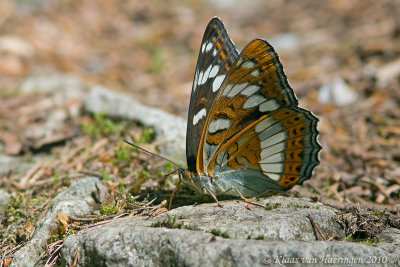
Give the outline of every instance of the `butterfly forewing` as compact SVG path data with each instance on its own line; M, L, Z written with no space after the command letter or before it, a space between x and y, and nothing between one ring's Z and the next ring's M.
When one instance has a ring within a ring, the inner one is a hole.
M293 106L297 105L297 101L292 89L289 86L276 53L268 43L262 40L255 40L248 44L243 50L234 63L219 91L207 117L207 124L203 130L203 134L204 142L200 141L200 146L204 145L203 152L200 148L198 152L200 165L206 170L206 166L209 164L218 148L225 141L250 124L261 117L265 113L272 111L282 106Z
M217 18L213 18L209 23L205 31L201 45L193 83L190 103L189 108L187 132L187 143L186 145L188 169L193 172L196 172L196 167L197 153L205 120L208 115L213 102L227 73L238 55L238 53L232 41L229 37L222 22Z
M212 176L217 172L233 170L240 170L240 177L244 178L243 183L249 182L245 179L257 179L258 183L250 183L246 190L264 190L264 188L275 189L286 189L309 178L314 167L319 163L318 156L320 146L316 140L318 132L316 128L317 118L308 111L297 107L297 100L288 83L281 64L277 55L273 49L266 41L257 39L247 45L232 65L206 117L205 125L202 134L198 154L198 170Z

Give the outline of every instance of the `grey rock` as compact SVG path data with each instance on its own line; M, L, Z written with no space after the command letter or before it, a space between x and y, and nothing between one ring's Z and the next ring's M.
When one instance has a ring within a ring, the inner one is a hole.
M2 217L3 216L6 209L8 205L10 198L11 197L9 193L2 189L0 189L0 217Z
M240 0L232 0L216 1L208 0L207 3L214 8L222 10L227 10L235 8L239 5L240 5ZM248 9L248 5L252 3L253 2L249 2L247 6L246 6Z
M297 35L293 33L282 33L280 34L274 35L267 38L266 39L277 51L281 53L284 52L289 52L296 51L300 46L300 37Z
M380 67L379 67L376 72L376 76L378 84L381 86L387 86L391 80L395 80L394 79L399 77L400 75L400 58L397 59Z
M19 36L13 35L4 35L0 36L0 52L5 53L10 53L21 57L25 57L28 58L33 56L35 52L33 47L30 43Z
M49 93L53 95L53 99L59 104L63 104L67 101L71 99L83 99L85 95L86 84L79 79L75 77L67 75L55 73L53 74L36 74L29 77L22 82L20 91L27 94L34 93Z
M179 159L183 159L185 156L185 143L186 122L183 118L172 115L162 110L144 105L125 94L114 92L102 86L96 86L91 89L84 102L85 108L89 111L94 113L105 112L110 116L124 118L138 121L146 127L153 127L156 134L156 142L161 143L158 147L161 152Z
M374 266L394 266L400 258L396 250L348 242L328 241L316 241L311 225L307 216L311 215L326 237L343 236L339 228L332 220L335 210L318 203L313 203L309 200L280 197L273 197L257 202L273 204L274 209L269 210L253 205L250 210L246 208L246 204L238 201L225 201L222 209L213 204L181 207L155 218L124 218L102 225L85 229L74 235L69 236L65 241L61 254L62 264L66 266L71 265L77 254L79 266L263 266L287 266L302 266L305 262L309 266L366 266L373 256L385 262L372 264ZM183 229L159 228L152 227L153 223L165 221L174 217Z
M39 264L40 256L46 249L46 243L50 238L53 233L57 232L57 214L62 213L68 216L84 216L92 213L97 210L96 203L101 199L101 195L104 191L104 185L100 182L98 178L92 177L88 177L77 181L67 190L60 193L52 200L48 211L42 220L36 225L36 229L32 237L25 246L15 253L11 266L35 266Z
M79 266L266 266L286 266L290 263L290 266L302 266L302 262L311 262L306 266L319 266L323 265L336 266L364 266L367 259L366 255L375 255L382 258L387 257L387 261L393 262L393 258L380 249L368 246L345 242L328 242L324 241L318 242L247 240L234 240L217 237L213 240L213 235L209 233L173 229L157 228L148 228L135 225L132 221L121 221L86 230L84 233L69 237L65 240L62 254L65 266L72 264L77 251L81 247L78 259ZM335 261L350 262L358 261L362 264L328 264ZM394 266L387 264L378 265L373 266Z
M39 103L34 109L38 112L40 111L41 117L44 122L37 123L30 121L23 131L23 133L19 138L24 141L24 145L37 149L46 144L71 138L74 134L73 126L68 123L68 119L73 119L80 116L81 106L82 101L87 92L85 83L75 77L56 73L57 74L35 74L25 79L20 86L21 93L26 94L37 94L43 96Z
M279 196L273 197L261 200L259 204L272 206L272 210L266 210L258 206L254 206L249 210L245 208L243 202L227 201L222 209L213 204L205 204L197 206L187 206L172 210L167 214L176 217L194 230L209 232L213 229L228 234L231 238L238 239L256 238L263 235L263 239L274 240L301 240L306 241L315 240L315 236L310 221L307 217L310 214L326 236L335 236L344 237L338 225L331 219L336 215L334 211L324 206L320 203L314 203L306 199L290 198ZM167 215L160 215L160 220ZM319 209L314 208L319 205Z
M34 156L12 156L4 155L0 154L0 175L3 175L11 171L14 173L23 173L27 171L31 168L39 161L46 161L50 159L49 155L42 154L38 154Z
M390 228L385 230L379 235L378 239L385 241L377 244L377 248L378 247L394 255L398 255L398 260L400 264L400 229Z

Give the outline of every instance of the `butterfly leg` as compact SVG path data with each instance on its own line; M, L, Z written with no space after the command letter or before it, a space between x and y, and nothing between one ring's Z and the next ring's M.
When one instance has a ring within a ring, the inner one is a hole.
M219 202L217 198L207 187L203 187L207 192L210 196L211 195L219 207L223 208L223 205Z
M252 203L254 199L249 199L244 197L239 190L232 186L232 187L228 189L221 194L223 194L231 190L234 190L238 195L241 199L248 203Z
M246 198L242 195L238 189L232 186L232 187L225 191L224 193L229 192L227 191L233 190L237 193L240 198L247 203L262 207L264 208L264 206L254 202L254 198Z
M169 203L169 207L168 210L171 210L172 200L174 196L178 190L180 186L181 182L181 180L179 180L176 186L171 194Z

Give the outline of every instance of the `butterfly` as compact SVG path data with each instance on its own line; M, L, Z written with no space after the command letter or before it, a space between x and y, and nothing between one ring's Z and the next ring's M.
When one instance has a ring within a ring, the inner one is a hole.
M301 184L311 177L313 170L319 163L319 153L321 147L318 141L317 118L308 110L298 107L298 101L288 82L277 54L269 43L261 39L252 40L239 54L220 19L215 16L207 25L201 45L194 77L188 115L186 144L187 170L179 167L178 171L181 183L185 184L201 193L211 195L218 204L217 196L223 194L239 196L244 199L268 195L272 191L285 191L297 184ZM172 195L174 195L180 184L178 184Z

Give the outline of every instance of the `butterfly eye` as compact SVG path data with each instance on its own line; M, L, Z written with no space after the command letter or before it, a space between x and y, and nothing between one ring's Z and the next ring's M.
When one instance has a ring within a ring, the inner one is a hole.
M191 177L191 173L188 171L184 171L183 173L183 177L185 180L189 180Z

